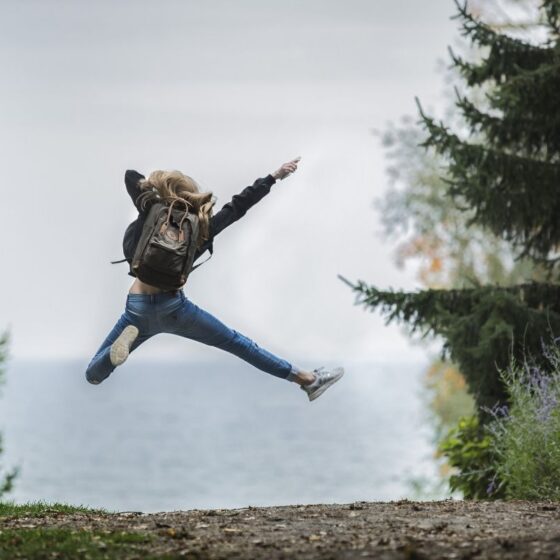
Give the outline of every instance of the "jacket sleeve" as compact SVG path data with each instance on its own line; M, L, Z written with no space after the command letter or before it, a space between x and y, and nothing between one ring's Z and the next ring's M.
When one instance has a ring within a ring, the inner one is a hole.
M245 215L248 210L270 192L271 187L277 180L270 174L265 177L257 179L251 186L244 188L242 192L233 196L232 200L224 205L210 220L210 237L214 237L220 233L224 229Z
M131 198L138 211L141 212L140 205L138 199L139 195L141 194L141 190L138 182L146 177L135 170L126 170L125 175L125 183L127 191Z
M211 246L214 238L217 235L227 227L245 215L248 210L270 192L271 187L277 180L269 173L266 177L257 179L252 185L245 188L240 193L233 196L232 200L224 205L216 214L211 217L209 225L209 240L205 242L195 254L194 261Z

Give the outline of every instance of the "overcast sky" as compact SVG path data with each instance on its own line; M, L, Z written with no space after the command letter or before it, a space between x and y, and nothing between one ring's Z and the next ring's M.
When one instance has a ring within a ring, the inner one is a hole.
M456 34L453 0L248 0L114 1L0 0L0 150L2 161L2 271L0 327L11 327L13 357L81 357L87 362L123 311L131 280L126 264L112 265L108 261L122 258L122 235L135 213L122 181L126 170L181 169L217 196L216 211L235 194L296 156L303 157L296 174L275 184L267 197L216 238L214 258L194 272L184 289L190 299L260 345L292 361L413 360L422 355L396 327L385 327L383 318L354 305L354 295L336 276L365 280L381 288L418 288L413 269L396 270L390 248L380 235L379 217L372 203L388 186L384 153L371 130L415 111L414 96L419 96L426 107L439 108L443 81L436 68ZM162 334L138 348L137 355L201 360L217 358L220 351Z

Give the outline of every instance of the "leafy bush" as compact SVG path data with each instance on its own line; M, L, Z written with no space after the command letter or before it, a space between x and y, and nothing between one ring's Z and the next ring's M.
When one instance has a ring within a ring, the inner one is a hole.
M461 418L457 426L451 429L449 433L439 444L439 452L447 458L449 465L453 467L455 471L449 478L450 491L460 491L466 499L479 499L503 497L503 484L496 484L496 455L492 442L491 436L481 427L477 415Z

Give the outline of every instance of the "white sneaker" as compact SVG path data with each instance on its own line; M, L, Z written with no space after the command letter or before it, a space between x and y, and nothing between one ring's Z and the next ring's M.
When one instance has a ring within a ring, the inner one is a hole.
M327 371L324 367L320 367L312 371L315 373L315 379L311 384L305 385L301 385L301 389L307 393L310 401L312 401L318 397L328 388L341 378L344 374L344 369L341 367L337 367Z
M110 360L113 366L118 366L125 362L129 354L131 346L136 339L139 333L139 331L137 327L133 325L127 325L111 346L110 351Z

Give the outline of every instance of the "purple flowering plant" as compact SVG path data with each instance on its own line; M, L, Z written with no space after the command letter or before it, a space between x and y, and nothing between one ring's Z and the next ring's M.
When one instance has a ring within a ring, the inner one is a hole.
M512 360L508 368L499 372L508 392L509 406L501 405L489 410L493 420L485 427L490 436L493 455L495 459L495 475L488 486L487 491L490 497L498 488L505 489L506 497L514 499L560 499L560 339L556 338L549 345L541 342L542 358L540 362L533 359L525 359L522 364Z

